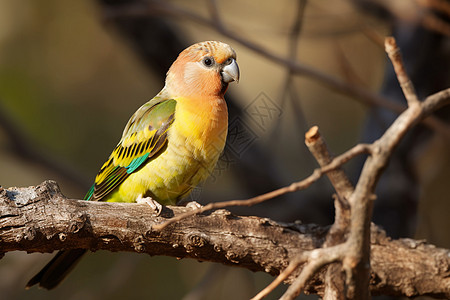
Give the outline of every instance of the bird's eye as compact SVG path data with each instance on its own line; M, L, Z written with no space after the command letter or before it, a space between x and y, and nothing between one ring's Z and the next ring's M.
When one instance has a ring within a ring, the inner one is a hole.
M213 66L214 62L213 58L209 57L205 57L203 60L203 64L207 67L209 67Z

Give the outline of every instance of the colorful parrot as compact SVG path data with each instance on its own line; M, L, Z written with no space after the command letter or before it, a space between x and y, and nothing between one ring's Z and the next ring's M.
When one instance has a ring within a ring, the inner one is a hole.
M174 205L182 198L188 195L197 184L206 179L213 170L225 144L228 124L228 114L224 95L230 82L239 81L239 70L236 60L236 53L229 45L216 41L208 41L195 44L182 51L170 68L167 74L164 88L151 100L139 108L129 120L124 130L120 141L95 178L95 182L85 196L85 200L119 202L146 202L157 212L164 205ZM36 284L47 289L52 289L60 283L87 250L83 249L61 250L27 285L27 289Z

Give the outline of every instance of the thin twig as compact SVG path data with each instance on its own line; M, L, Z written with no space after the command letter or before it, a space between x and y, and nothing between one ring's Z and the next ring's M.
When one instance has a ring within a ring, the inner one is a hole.
M414 88L413 84L409 78L409 77L404 66L403 61L400 50L397 45L394 37L389 37L385 39L385 50L389 57L391 61L397 76L397 78L402 89L405 97L409 106L416 104L420 101L419 100Z
M341 166L354 157L364 153L369 153L370 150L367 144L358 144L349 150L333 159L331 163L323 167L314 170L312 174L303 180L298 182L295 182L290 185L264 194L245 200L233 200L221 202L210 203L202 207L179 215L170 219L163 223L155 225L152 229L161 230L167 226L193 215L214 209L217 209L234 206L252 206L285 194L305 189L318 180L323 175Z
M443 90L436 93L432 95L427 97L421 104L422 112L422 114L427 115L428 115L440 108L446 105L450 105L450 88Z
M293 83L295 73L292 69L288 69L286 75L283 86L280 106L283 108L288 99L290 99L298 128L304 128L306 131L306 123L304 115L296 89ZM288 55L291 61L296 61L298 51L300 35L302 31L304 16L307 0L298 0L297 12L289 34L289 41L288 47L289 51ZM279 118L272 131L272 139L276 137L279 128L281 124L282 118Z
M215 21L215 26L218 28L223 28L224 26L224 25L220 16L219 10L218 8L217 1L215 0L210 0L208 1L209 5L209 9L211 17L211 21L212 19L214 23Z
M422 19L422 25L429 30L432 31L436 32L444 36L450 37L450 24L446 21L440 18L434 14L427 12L429 13L425 13Z
M448 1L444 0L416 0L417 3L422 6L425 7L434 9L446 14L446 15L450 16L450 4Z
M278 286L284 281L297 269L299 265L303 263L308 258L304 255L300 255L290 261L289 265L267 286L251 299L252 300L258 300L262 299L268 295Z
M296 298L304 289L309 279L318 271L323 267L331 263L341 260L345 257L345 252L349 246L346 244L342 244L327 248L323 248L314 250L309 253L308 263L305 265L300 274L286 291L280 299L281 300L291 300Z
M267 286L250 300L259 300L264 298L286 279L303 263L307 262L299 275L292 284L291 286L285 293L281 299L292 299L290 298L282 298L292 296L296 297L305 286L307 282L315 272L326 265L331 263L343 257L344 255L345 245L339 245L334 247L317 249L310 251L306 251L301 253L296 257L290 261L289 265Z
M434 31L446 36L450 36L450 25L448 21L438 16L430 10L435 10L440 13L450 16L450 2L443 0L416 0L416 3L425 8L428 8L424 13L421 20L424 27L432 31Z

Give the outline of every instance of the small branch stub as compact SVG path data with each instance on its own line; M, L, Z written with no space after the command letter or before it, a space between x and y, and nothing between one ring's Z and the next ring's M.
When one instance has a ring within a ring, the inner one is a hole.
M308 146L312 144L317 141L318 138L320 137L319 130L318 126L313 126L306 132L305 137L305 144Z

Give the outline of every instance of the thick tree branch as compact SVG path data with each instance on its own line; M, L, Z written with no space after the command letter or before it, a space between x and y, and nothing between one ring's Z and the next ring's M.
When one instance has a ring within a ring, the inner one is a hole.
M60 192L55 182L48 181L36 187L1 189L0 194L0 253L19 250L30 252L50 252L62 249L84 248L92 250L127 251L184 258L185 257L243 267L253 271L261 271L277 275L300 253L320 248L327 232L327 228L311 225L277 223L265 218L236 216L223 209L209 214L196 215L171 225L160 231L152 231L152 226L162 222L167 218L190 209L182 207L165 207L161 216L152 216L146 205L136 204L92 202L66 199ZM450 251L417 241L406 239L392 241L373 226L372 233L372 259L371 288L372 294L402 295L409 296L427 295L443 298L450 298ZM324 271L315 276L307 291L322 294ZM295 273L286 280L292 283Z
M210 214L198 215L171 225L160 231L152 230L153 226L173 216L191 210L184 207L165 207L161 215L157 217L151 214L151 209L144 204L94 202L68 199L61 194L55 182L47 181L36 187L4 189L0 192L0 253L18 250L30 252L51 252L62 249L84 248L93 251L100 250L142 252L152 255L165 255L183 258L188 257L202 260L219 262L229 265L238 265L254 271L261 271L276 274L286 266L291 251L312 250L320 245L326 229L315 226L303 225L280 225L268 219L253 217L238 217L225 210L218 210Z

